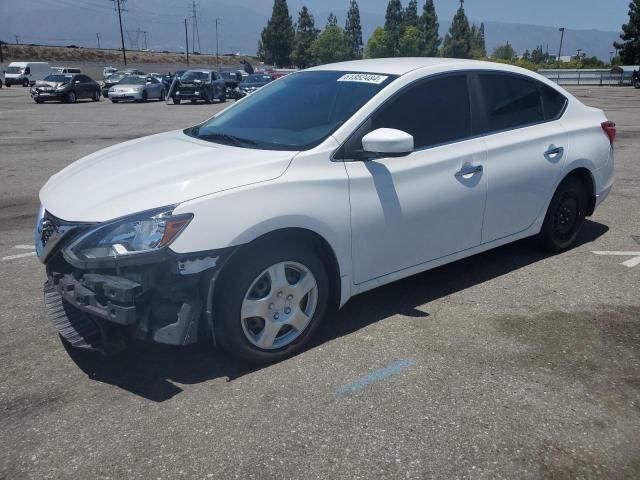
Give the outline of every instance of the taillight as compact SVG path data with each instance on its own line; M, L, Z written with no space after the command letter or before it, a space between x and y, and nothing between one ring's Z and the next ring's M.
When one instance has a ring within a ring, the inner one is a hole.
M601 124L602 128L608 137L610 141L610 142L613 146L616 136L617 132L616 125L614 122L610 121L606 121Z

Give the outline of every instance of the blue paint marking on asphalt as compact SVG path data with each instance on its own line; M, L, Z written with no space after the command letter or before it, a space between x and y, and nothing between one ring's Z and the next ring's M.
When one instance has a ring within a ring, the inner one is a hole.
M339 397L354 393L359 391L374 383L376 383L398 374L407 369L416 365L415 360L400 360L391 363L385 367L373 371L360 377L351 383L343 385L336 389L335 395Z

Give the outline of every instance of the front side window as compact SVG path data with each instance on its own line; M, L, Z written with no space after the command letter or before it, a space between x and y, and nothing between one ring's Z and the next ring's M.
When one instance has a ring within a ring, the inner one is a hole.
M409 88L388 102L379 113L374 114L371 125L371 130L382 128L391 128L401 130L413 136L415 149L419 149L460 140L471 136L471 117L469 93L466 74L444 76L426 81Z
M486 133L518 128L537 123L543 122L545 118L539 89L536 81L522 77L497 73L479 73L479 80L481 100L484 104Z
M333 71L313 71L293 74L271 83L247 97L218 116L198 126L185 130L185 134L213 142L226 143L251 148L298 151L310 149L322 142L386 86L397 77L392 75L354 73Z
M24 71L25 76L26 75L29 75L30 73L30 67L27 66Z

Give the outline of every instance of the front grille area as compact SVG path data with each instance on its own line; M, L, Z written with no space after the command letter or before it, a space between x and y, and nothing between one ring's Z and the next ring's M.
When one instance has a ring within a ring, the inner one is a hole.
M34 237L37 254L41 261L45 261L48 254L54 250L56 245L70 232L76 228L76 225L67 223L58 219L46 211L42 211L38 216Z

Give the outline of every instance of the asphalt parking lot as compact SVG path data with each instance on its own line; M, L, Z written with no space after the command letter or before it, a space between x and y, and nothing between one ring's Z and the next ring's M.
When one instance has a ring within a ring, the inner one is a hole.
M557 257L541 253L528 240L470 258L356 297L341 311L329 316L313 346L298 356L264 368L250 367L203 346L180 349L151 346L108 359L67 353L45 315L41 295L44 272L30 250L38 190L50 175L84 155L117 142L198 123L220 109L220 105L113 104L109 102L35 105L24 88L0 89L0 392L0 478L140 478L291 479L318 478L640 478L640 265L633 266L633 252L640 252L640 91L629 88L576 88L572 91L588 105L602 108L618 125L616 185L612 194L586 225L578 247ZM592 252L628 252L630 255L598 255Z

